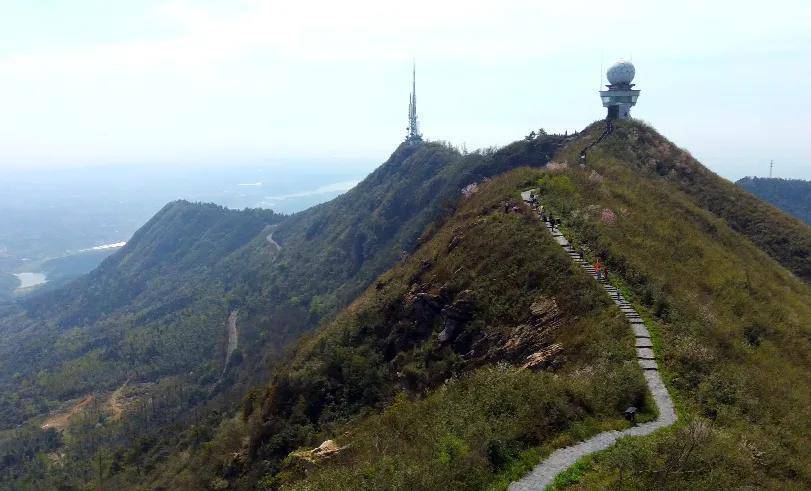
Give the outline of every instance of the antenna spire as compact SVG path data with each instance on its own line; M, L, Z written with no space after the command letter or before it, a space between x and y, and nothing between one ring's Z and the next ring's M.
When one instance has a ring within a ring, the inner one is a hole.
M772 178L773 174L773 170L774 164L773 160L770 161L769 174L769 178Z
M416 74L415 63L413 60L412 65L412 89L409 101L409 112L408 116L409 124L407 130L407 135L405 141L410 144L418 143L422 141L422 136L419 131L416 107Z

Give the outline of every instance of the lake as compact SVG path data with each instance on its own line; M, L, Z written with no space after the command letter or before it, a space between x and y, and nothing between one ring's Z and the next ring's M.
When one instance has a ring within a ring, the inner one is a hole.
M48 282L45 273L27 272L14 274L22 284L17 289L22 289L30 287L39 285Z

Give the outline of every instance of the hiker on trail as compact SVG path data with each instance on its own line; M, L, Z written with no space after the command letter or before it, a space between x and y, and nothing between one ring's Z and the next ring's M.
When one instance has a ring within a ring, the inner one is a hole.
M597 280L601 280L601 271L603 267L603 263L598 259L595 264L594 267L596 272Z
M602 280L606 282L608 282L608 270L607 266L604 265L602 271Z
M505 213L509 213L510 209L510 205L509 201L505 201L503 204Z

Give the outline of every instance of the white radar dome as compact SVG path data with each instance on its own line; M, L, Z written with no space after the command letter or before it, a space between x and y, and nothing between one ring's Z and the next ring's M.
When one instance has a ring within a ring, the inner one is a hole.
M629 84L633 79L635 75L635 68L633 64L627 61L621 60L611 66L606 73L608 81L611 85L624 84Z

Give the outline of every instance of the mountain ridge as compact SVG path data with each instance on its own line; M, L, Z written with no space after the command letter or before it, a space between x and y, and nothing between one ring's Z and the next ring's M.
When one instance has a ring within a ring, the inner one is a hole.
M333 201L287 218L270 214L258 222L243 214L252 232L225 248L210 247L205 226L195 241L182 247L190 263L173 254L173 242L152 250L156 258L129 257L141 240L107 260L125 269L153 268L162 299L137 311L123 295L120 316L103 318L98 325L61 326L57 340L40 339L39 347L63 346L66 364L14 379L17 386L3 395L34 405L29 416L54 404L42 387L65 389L68 374L113 389L129 379L129 369L99 374L92 364L134 360L140 374L131 384L160 401L163 416L136 405L124 412L135 421L151 421L146 432L133 436L127 418L112 421L90 410L65 430L73 443L26 425L15 440L0 440L0 454L12 465L6 483L36 475L43 486L65 481L131 488L313 488L345 483L358 487L506 486L551 450L603 430L625 427L622 411L631 403L642 409L641 418L653 418L633 354L623 317L553 243L542 236L520 202L519 191L539 185L543 201L592 260L603 255L615 279L646 320L653 335L669 339L661 364L689 421L712 421L717 427L701 435L711 446L701 458L720 458L713 449L725 450L728 467L744 469L738 476L723 474L728 483L745 478L773 484L809 480L798 443L785 435L786 424L802 420L803 408L792 415L781 391L764 385L764 375L750 373L753 366L768 374L783 370L798 388L808 372L808 349L799 320L807 319L809 229L718 177L646 125L623 122L579 164L579 151L603 131L599 122L572 136L535 134L496 150L463 155L448 146L432 143L398 147L387 162L354 189ZM693 425L619 447L590 467L582 483L598 488L612 482L625 454L636 456L628 478L641 488L658 486L646 469L664 466L655 455L673 456L678 441L697 437ZM183 359L169 341L185 337L202 352L224 354L227 315L239 308L240 362L227 367L219 384L222 360ZM794 450L795 457L763 467L724 442L756 423L759 437L779 456ZM351 446L332 461L306 460L308 450L329 437ZM684 486L720 486L691 459ZM0 320L0 329L42 329L18 312ZM119 346L87 337L95 329L105 329L129 341ZM25 456L40 453L66 452L60 467ZM200 272L191 284L173 283L173 272ZM782 362L772 355L779 340L791 340ZM778 398L772 408L756 398L763 393ZM138 360L165 360L165 366L138 365ZM774 318L754 312L741 294ZM267 241L269 226L281 249ZM684 277L696 285L697 293L685 288ZM86 387L78 386L65 395L80 395ZM666 214L653 200L669 205Z
M6 388L1 416L6 425L30 418L28 425L37 426L37 417L89 392L105 394L134 377L130 387L134 394L145 391L168 404L152 431L141 436L158 442L164 437L159 428L190 424L199 412L228 408L267 372L286 344L328 317L415 244L418 237L453 204L461 188L502 169L485 166L482 158L472 154L462 163L458 152L446 145L425 143L417 147L400 146L386 163L355 191L304 213L286 217L259 210L233 211L214 206L177 202L169 204L123 248L105 261L98 270L62 289L28 299L27 310L16 307L0 320L1 330L14 334L0 343ZM66 460L77 476L87 472L87 453L99 450L97 432L107 431L106 439L129 445L134 437L126 425L117 423L103 425L98 431L88 427L77 428L74 436L82 435L81 451ZM215 385L225 359L226 317L239 307L240 362L226 367L222 382ZM534 142L541 159L559 145L563 137L547 136ZM225 216L242 217L245 233L239 233ZM270 225L283 249L279 250L265 239ZM22 457L15 451L24 443L10 444L14 462ZM387 203L378 213L368 213L378 200ZM214 214L219 220L195 220L194 215ZM222 237L225 242L210 244L211 237ZM36 428L31 427L30 438L39 439ZM116 295L109 295L106 286L111 285Z
M756 177L746 177L736 181L736 185L744 189L775 206L779 209L811 225L811 181L799 179L767 178Z

